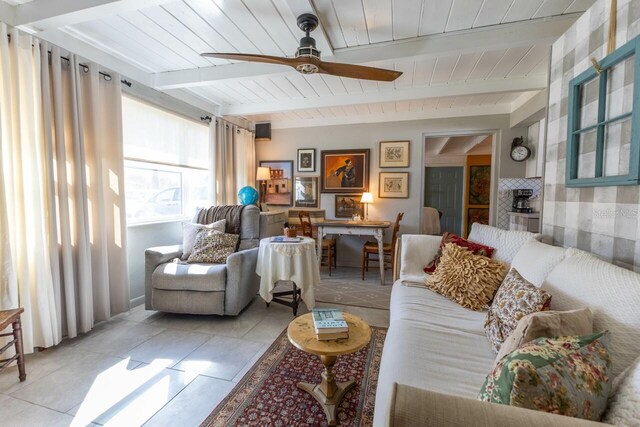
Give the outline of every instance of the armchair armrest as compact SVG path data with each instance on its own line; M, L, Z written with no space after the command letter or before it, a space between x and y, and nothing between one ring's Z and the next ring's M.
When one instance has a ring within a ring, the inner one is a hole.
M230 255L227 259L227 281L225 291L225 315L237 315L254 298L258 291L260 280L256 272L257 261L259 248L250 249L236 252Z
M441 236L423 235L408 235L406 234L402 236L399 279L411 282L423 282L427 276L423 269L435 256L438 250L441 240Z
M453 396L395 383L387 425L394 427L411 427L415 426L438 427L465 427L469 426L486 427L500 426L537 427L582 427L597 426L602 424L586 420L506 405L494 404L458 396Z
M183 253L181 245L174 245L170 246L166 246L149 248L145 250L145 308L149 310L153 309L151 302L152 275L156 268L160 265L168 262L175 258L181 257Z

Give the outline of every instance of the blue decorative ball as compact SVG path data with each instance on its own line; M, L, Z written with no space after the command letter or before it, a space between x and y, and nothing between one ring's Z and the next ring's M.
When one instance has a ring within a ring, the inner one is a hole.
M244 205L254 205L258 203L259 197L259 193L254 187L250 186L245 186L239 190L238 195L239 201Z

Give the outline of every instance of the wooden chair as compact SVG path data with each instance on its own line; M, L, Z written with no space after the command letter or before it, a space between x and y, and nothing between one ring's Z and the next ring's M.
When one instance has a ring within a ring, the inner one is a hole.
M390 266L393 275L395 251L400 223L405 213L402 212L397 215L393 230L392 243L383 245L383 260L385 267ZM363 245L362 256L362 280L365 280L365 272L368 272L370 263L372 262L379 266L379 262L378 241L368 241ZM375 255L375 257L371 259L371 255Z
M12 326L12 332L4 333L0 333L0 337L12 337L13 339L6 344L0 351L1 354L13 345L15 348L15 355L6 359L0 360L0 371L4 370L7 367L14 361L18 361L17 362L20 383L26 380L26 375L22 338L21 321L20 316L24 311L23 307L22 308L14 309L0 311L0 332L2 331L10 325Z
M326 264L321 265L327 265L329 269L329 275L331 275L332 267L335 267L337 258L336 242L336 238L328 239L322 238L322 259L326 261ZM313 228L309 212L302 211L298 214L302 229L302 233L304 236L313 238L317 240L318 237L313 235Z

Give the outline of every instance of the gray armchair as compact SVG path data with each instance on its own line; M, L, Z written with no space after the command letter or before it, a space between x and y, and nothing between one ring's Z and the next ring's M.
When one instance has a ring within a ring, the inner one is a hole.
M247 206L242 212L239 251L228 257L226 264L182 264L171 261L182 256L182 249L180 245L150 248L145 251L145 309L167 312L209 315L237 315L252 301L259 289L259 277L255 274L257 261L261 221L259 209L255 206Z

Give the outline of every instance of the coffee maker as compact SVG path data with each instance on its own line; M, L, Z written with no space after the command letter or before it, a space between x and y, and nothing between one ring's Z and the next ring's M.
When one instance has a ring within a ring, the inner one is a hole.
M512 208L513 212L524 213L531 213L532 211L529 205L529 199L533 194L533 190L529 189L517 189L513 191L513 201Z

